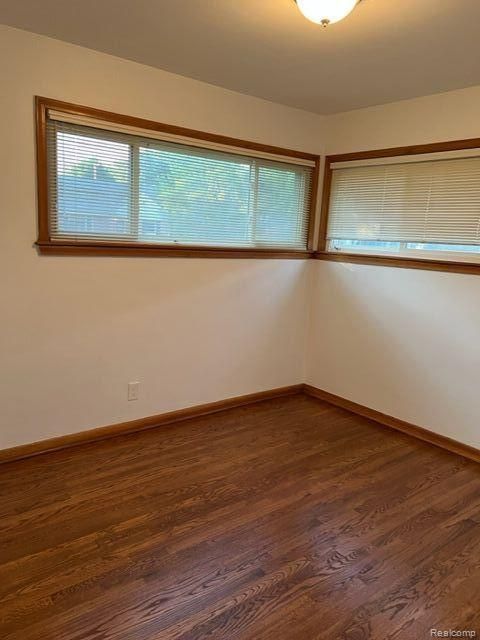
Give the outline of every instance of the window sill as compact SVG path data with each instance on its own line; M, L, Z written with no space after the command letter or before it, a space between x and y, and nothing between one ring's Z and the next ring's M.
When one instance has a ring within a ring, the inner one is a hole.
M91 243L82 242L75 243L47 241L38 241L36 244L38 251L41 255L61 256L80 256L143 257L204 258L295 259L307 259L313 257L313 252L305 250L269 249L247 248L191 247L181 247L149 244Z
M480 263L422 258L413 258L390 256L358 254L356 253L335 253L324 251L318 251L311 256L315 259L331 261L384 266L447 272L469 274L480 274Z

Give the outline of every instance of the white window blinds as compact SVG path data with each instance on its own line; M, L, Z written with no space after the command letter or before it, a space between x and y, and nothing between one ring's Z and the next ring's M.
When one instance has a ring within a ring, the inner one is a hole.
M152 243L161 245L186 246L278 248L300 250L306 249L314 162L304 160L229 148L197 141L186 142L171 135L166 140L136 131L130 132L119 126L111 130L106 123L79 123L73 118L64 122L59 114L47 119L47 166L49 190L49 230L51 239L72 242Z
M480 245L480 150L412 157L394 158L332 164L332 179L327 238L336 248L345 247L350 248L364 244L368 249L368 243L413 243L409 248L415 248L414 243L421 243L419 248L444 250L457 247L460 252L463 246L473 250Z

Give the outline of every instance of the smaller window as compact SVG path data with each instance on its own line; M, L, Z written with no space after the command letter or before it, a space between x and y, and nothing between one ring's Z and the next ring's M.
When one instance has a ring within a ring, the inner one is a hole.
M141 129L139 120L127 125L121 116L103 119L43 105L45 122L46 186L40 193L46 193L47 243L51 245L136 247L140 246L155 249L201 248L296 252L307 252L311 213L313 209L315 174L319 161L313 156L285 151L285 155L254 148L244 148L210 140L168 133L163 125Z
M468 149L414 155L360 159L330 162L331 182L325 249L331 253L399 257L449 261L480 262L480 149Z

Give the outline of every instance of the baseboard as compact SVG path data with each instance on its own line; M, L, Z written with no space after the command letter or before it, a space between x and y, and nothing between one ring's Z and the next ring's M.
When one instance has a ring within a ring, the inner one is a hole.
M308 395L374 421L384 426L397 430L414 437L474 461L480 462L480 450L429 430L375 410L328 392L307 384L303 385L303 392Z
M89 443L137 432L219 412L233 408L253 404L265 400L302 393L374 421L382 425L399 431L474 461L480 462L480 450L429 430L388 415L307 384L298 384L231 398L147 417L48 439L7 449L0 450L0 464Z
M120 435L137 432L178 422L188 419L204 416L233 408L256 403L260 401L296 394L303 392L303 384L298 384L226 399L219 401L195 406L117 424L110 425L52 438L29 444L21 445L8 449L0 450L0 464L41 454L110 438Z

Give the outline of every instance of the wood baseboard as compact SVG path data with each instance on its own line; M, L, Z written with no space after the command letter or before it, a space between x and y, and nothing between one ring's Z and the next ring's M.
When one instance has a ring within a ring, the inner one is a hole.
M408 435L424 441L474 461L480 462L480 450L429 430L380 412L307 384L303 385L303 392L308 395L374 421L382 425L402 432Z
M302 393L374 421L382 425L399 431L474 461L480 462L480 450L447 437L380 412L307 384L298 384L231 398L147 417L48 439L7 449L0 450L0 464L39 455L45 453L141 431L219 412L229 409L252 404L265 400Z
M195 406L117 424L110 425L52 438L29 444L21 445L8 449L0 450L0 464L34 456L41 454L123 435L170 424L193 418L204 416L233 408L256 403L262 401L290 395L298 394L303 392L303 384L298 384L226 399L219 401Z

